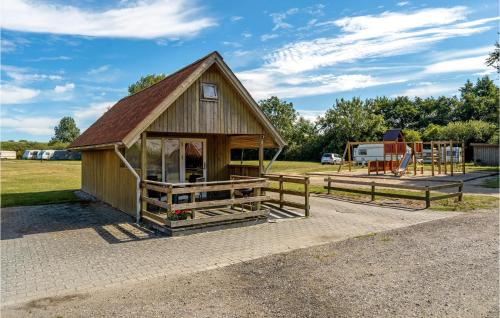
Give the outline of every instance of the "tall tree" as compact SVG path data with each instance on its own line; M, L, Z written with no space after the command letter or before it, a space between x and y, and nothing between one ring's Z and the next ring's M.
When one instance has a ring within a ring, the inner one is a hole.
M166 75L164 74L149 74L151 75L141 76L141 77L138 81L130 85L129 85L128 89L129 95L131 95L143 90L144 89L149 87L160 81L166 77Z
M486 60L486 65L489 66L496 68L497 72L500 73L500 45L498 41L495 44L495 49L491 52L490 52L488 57Z
M259 105L261 109L264 113L278 130L287 142L288 143L293 133L294 124L297 119L298 115L296 111L293 106L293 104L280 99L275 96L273 96L267 99L259 101Z
M369 100L363 101L359 98L354 98L350 100L341 99L336 101L333 107L327 110L324 116L320 118L318 123L323 139L324 151L335 151L340 152L348 141L372 141L379 140L386 129L385 122L383 116L375 113L375 109L373 100Z
M62 118L59 123L54 129L55 133L53 138L51 139L50 143L53 144L58 142L63 143L69 143L75 140L80 134L80 129L76 125L75 120L71 117L67 116Z

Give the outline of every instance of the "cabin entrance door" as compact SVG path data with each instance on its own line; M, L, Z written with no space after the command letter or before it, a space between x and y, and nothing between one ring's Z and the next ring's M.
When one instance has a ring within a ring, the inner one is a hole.
M186 139L182 138L180 141L180 176L181 182L189 183L198 182L203 182L207 180L206 161L206 139Z

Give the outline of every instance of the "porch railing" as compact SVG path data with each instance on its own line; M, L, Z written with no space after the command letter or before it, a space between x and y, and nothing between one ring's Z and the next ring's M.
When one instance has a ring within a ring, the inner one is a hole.
M242 180L231 180L193 183L168 183L146 180L142 182L142 197L143 201L142 210L142 214L158 221L164 221L166 217L179 210L190 210L192 219L194 219L196 214L196 209L205 209L226 206L231 206L247 204L255 204L256 210L261 210L261 202L270 198L261 194L261 189L267 187L268 184L266 178L249 178ZM219 199L211 197L210 193L223 191L229 192L230 198ZM242 190L247 189L246 193L251 193L253 196L234 197L235 190ZM188 195L188 202L174 202L174 195L179 196ZM151 213L147 208L148 203L160 209L160 213ZM149 191L159 192L161 198L156 198L148 196ZM204 194L198 197L206 197L201 200L196 200L197 194Z

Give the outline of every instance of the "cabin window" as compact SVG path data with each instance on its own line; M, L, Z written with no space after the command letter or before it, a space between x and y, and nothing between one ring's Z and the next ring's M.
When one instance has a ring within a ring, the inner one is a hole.
M358 151L358 155L362 156L366 156L367 154L367 149L359 149Z
M162 181L162 144L161 139L151 139L147 138L147 174L146 176L148 180L157 181Z
M217 99L218 97L217 91L217 87L215 84L203 83L202 84L202 98L207 99Z
M126 159L134 169L140 169L141 165L140 159L141 157L140 153L141 151L141 141L139 140L129 148L125 148L124 151L124 155ZM124 168L124 163L120 160L120 166Z

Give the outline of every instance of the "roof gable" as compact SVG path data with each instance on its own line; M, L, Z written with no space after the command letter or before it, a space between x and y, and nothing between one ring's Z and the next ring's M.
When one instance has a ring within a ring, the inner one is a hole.
M219 53L213 52L172 74L161 81L135 94L123 98L104 114L70 145L70 148L92 148L114 144L123 144L128 147L134 143L142 132L157 118L197 79L213 64L217 63L221 70L242 94L251 107L256 116L269 130L279 145L285 145L284 141L277 131L260 109L229 68L223 61Z

